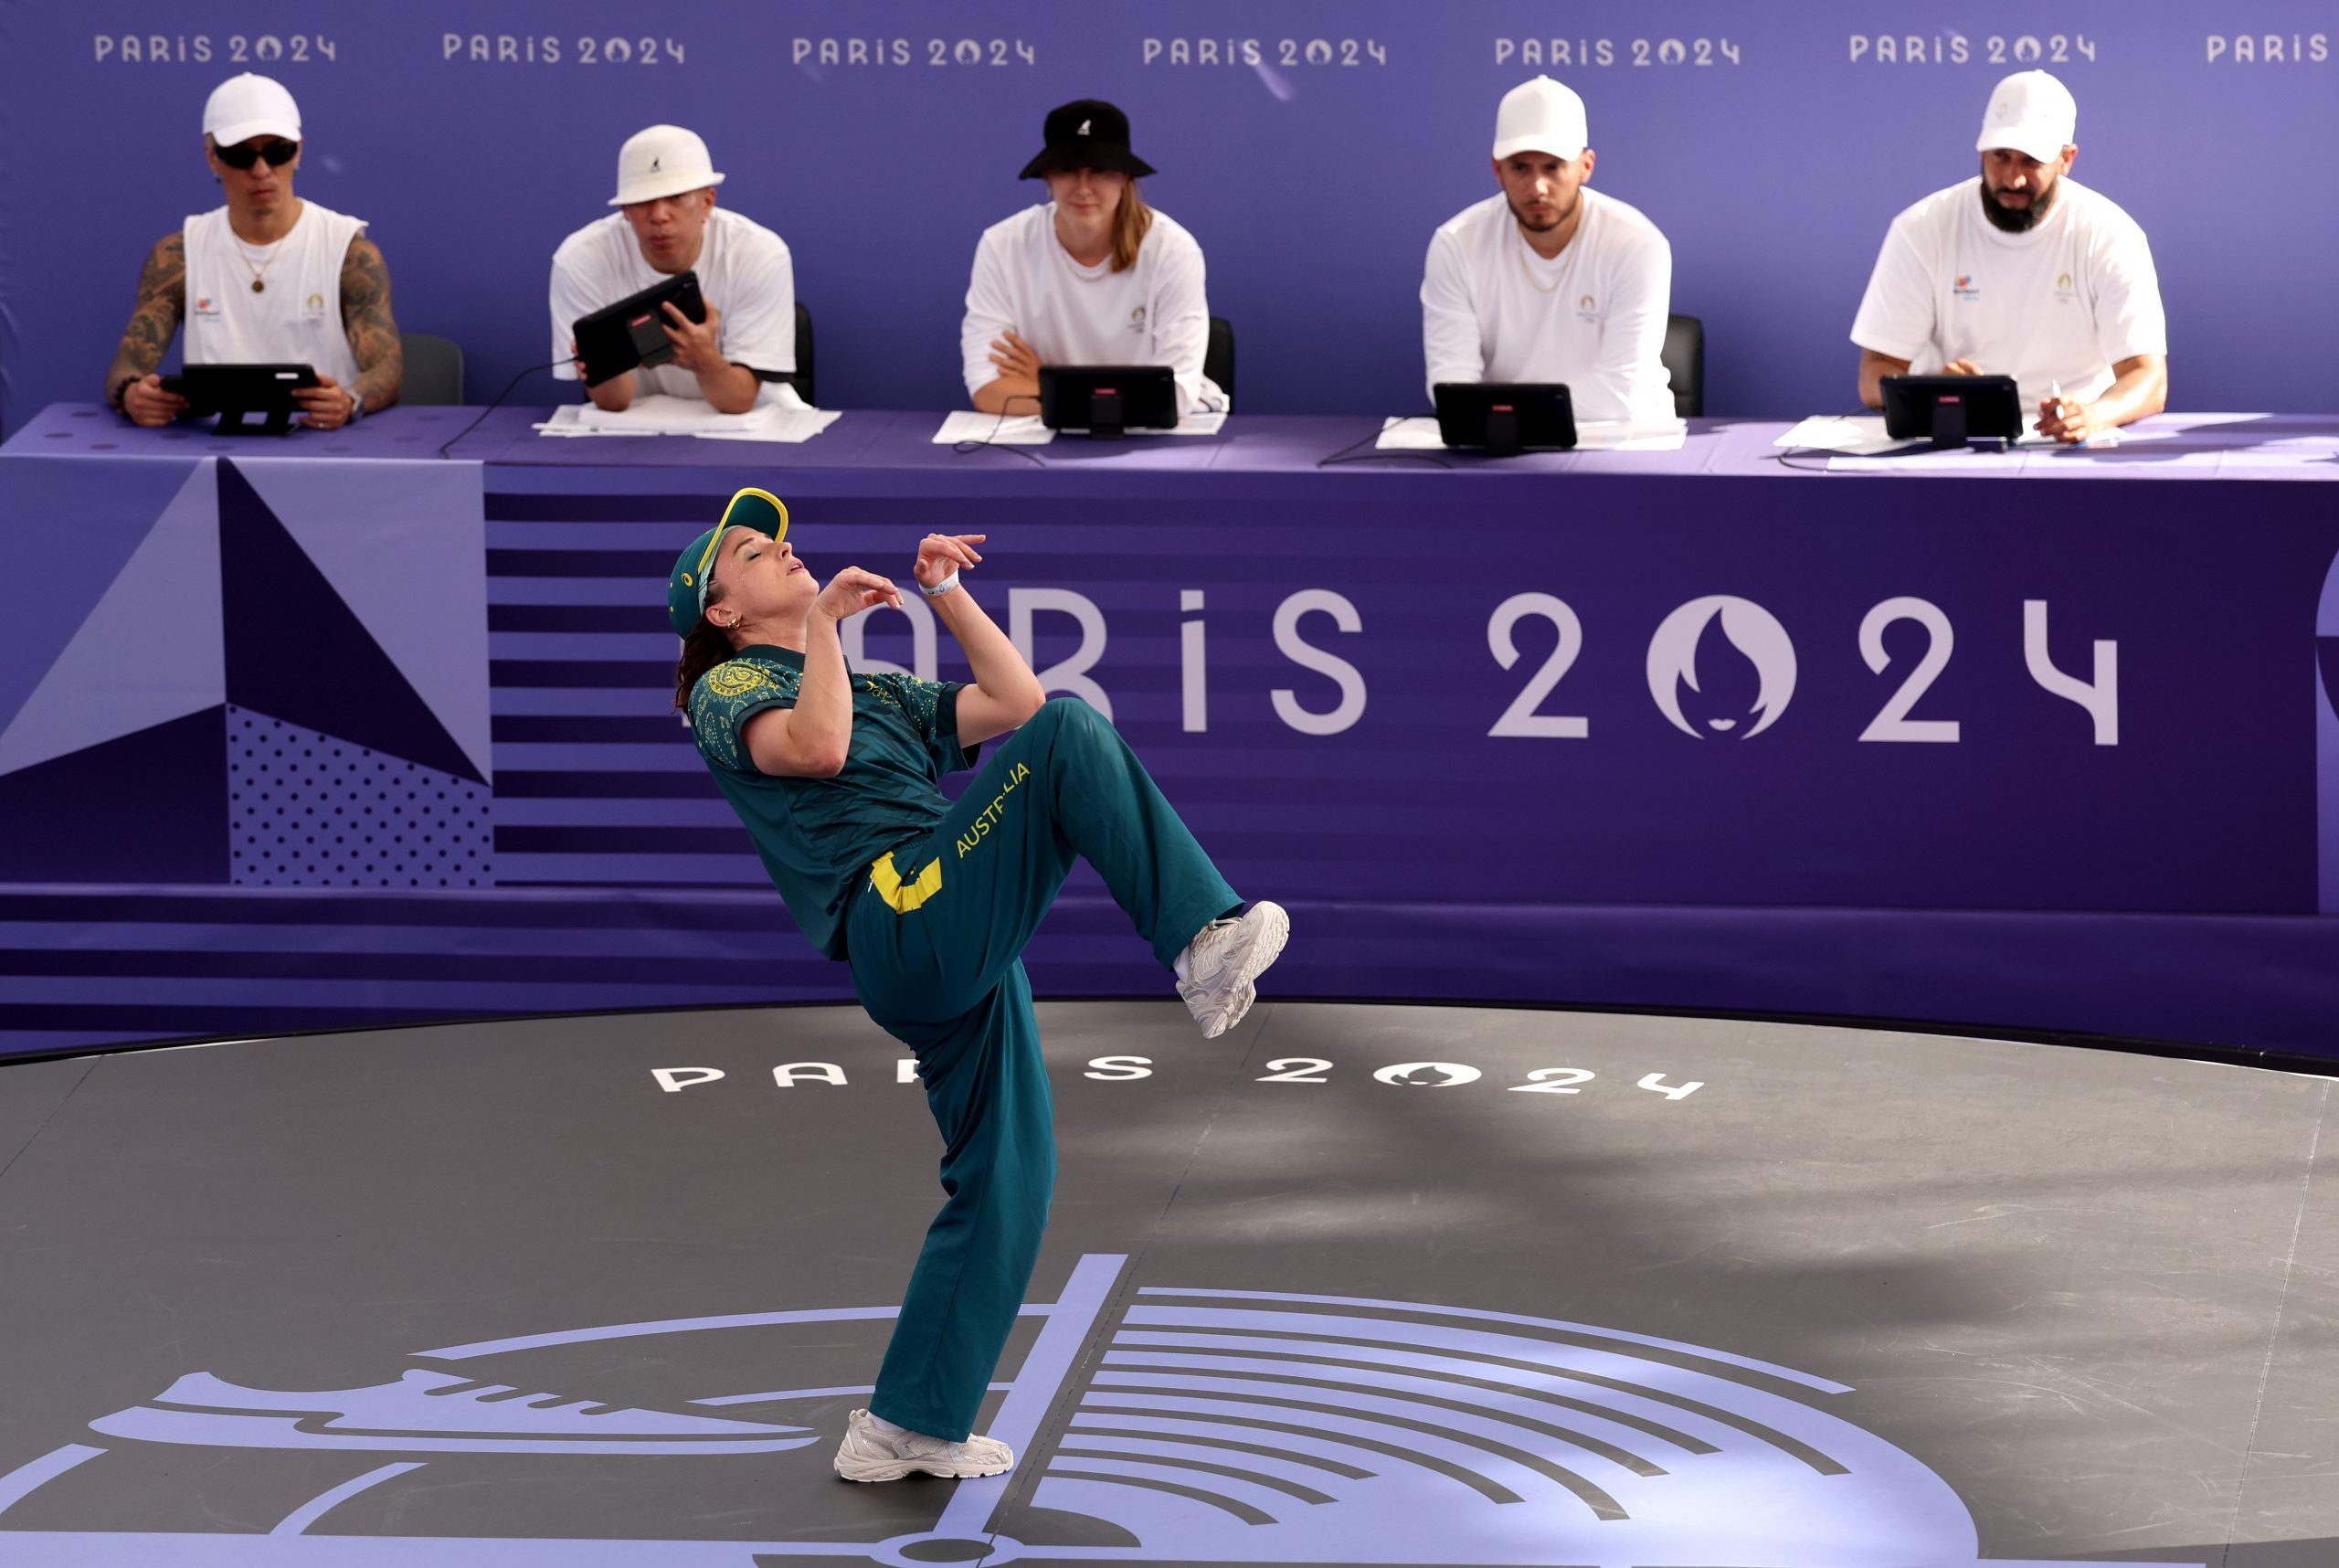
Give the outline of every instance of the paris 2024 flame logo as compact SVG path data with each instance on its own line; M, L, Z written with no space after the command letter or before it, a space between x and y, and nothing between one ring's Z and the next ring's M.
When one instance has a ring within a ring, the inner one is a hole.
M1661 622L1649 643L1646 670L1649 693L1674 726L1696 738L1725 734L1749 739L1774 725L1791 702L1796 681L1796 657L1791 639L1780 621L1760 605L1732 595L1709 595L1678 607ZM1753 691L1746 701L1734 700L1751 665Z

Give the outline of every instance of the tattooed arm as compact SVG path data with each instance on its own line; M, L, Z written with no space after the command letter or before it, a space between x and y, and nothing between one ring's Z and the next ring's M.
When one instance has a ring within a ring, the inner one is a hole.
M136 306L125 330L105 382L107 399L140 425L165 426L188 406L184 398L163 391L156 372L185 316L185 266L183 236L175 231L155 243L143 267Z
M403 388L403 357L399 334L391 312L391 291L386 267L377 245L363 235L353 239L345 257L341 281L342 308L345 329L361 374L354 390L363 397L368 412L397 403Z
M366 413L376 412L397 402L403 386L403 355L397 329L391 313L389 279L379 247L362 234L353 238L344 256L340 280L341 310L345 332L360 373L346 389L323 375L317 387L297 390L293 395L303 409L303 422L321 429L334 429L349 421L355 396L363 397Z

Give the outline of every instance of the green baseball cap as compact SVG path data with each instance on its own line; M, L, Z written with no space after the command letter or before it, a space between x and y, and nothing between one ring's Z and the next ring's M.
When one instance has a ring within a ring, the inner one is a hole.
M668 596L670 624L678 636L687 637L704 615L710 571L721 540L730 526L748 526L778 541L786 536L789 517L782 501L764 490L751 487L738 490L729 501L719 522L682 550L670 576Z

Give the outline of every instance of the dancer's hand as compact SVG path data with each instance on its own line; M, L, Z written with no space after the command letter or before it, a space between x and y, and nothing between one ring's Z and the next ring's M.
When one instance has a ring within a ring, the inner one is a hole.
M973 568L980 564L982 557L974 547L988 539L986 535L955 535L930 534L921 543L913 574L922 589L933 589L958 570Z
M888 579L856 567L848 567L836 573L816 599L815 610L838 621L880 605L901 609L901 591Z

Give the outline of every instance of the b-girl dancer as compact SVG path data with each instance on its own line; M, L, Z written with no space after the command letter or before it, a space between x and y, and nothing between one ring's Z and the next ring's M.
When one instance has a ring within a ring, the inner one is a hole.
M747 828L788 911L818 949L849 962L856 992L872 1019L912 1050L945 1146L940 1175L947 1197L918 1256L868 1410L852 1410L834 1467L852 1481L997 1475L1014 1463L1007 1445L970 1432L1038 1256L1055 1177L1052 1103L1022 954L1076 857L1094 865L1175 982L1207 1038L1242 1019L1288 935L1287 915L1272 902L1244 906L1116 730L1087 705L1046 697L1030 666L959 581L980 563L985 535L927 535L916 551L915 584L966 654L971 684L850 671L837 629L851 615L903 599L893 581L853 566L820 584L788 543L788 512L777 497L751 487L679 556L669 582L670 623L684 640L675 694L715 780ZM980 743L1011 731L955 805L937 787L941 774L973 766Z

